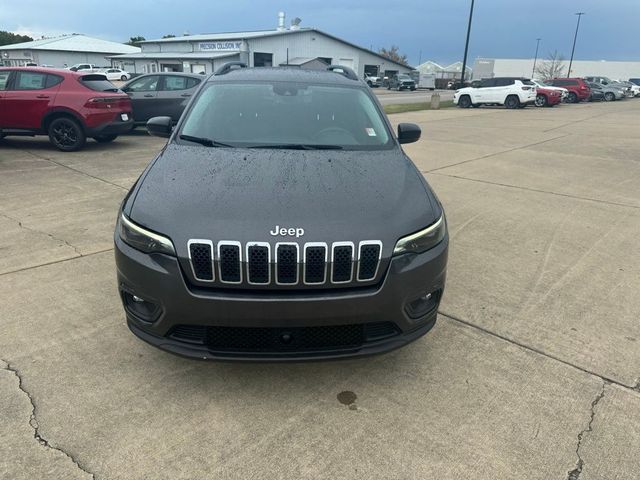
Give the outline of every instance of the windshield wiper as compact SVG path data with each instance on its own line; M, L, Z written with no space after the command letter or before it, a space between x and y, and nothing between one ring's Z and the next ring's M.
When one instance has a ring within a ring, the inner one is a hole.
M188 135L183 134L179 136L180 139L200 144L204 146L211 147L233 147L233 145L228 144L216 141L215 140L203 137L199 137Z
M290 144L277 144L255 145L249 146L246 148L259 149L281 149L304 150L341 150L345 148L339 145L315 144L298 144L292 143Z

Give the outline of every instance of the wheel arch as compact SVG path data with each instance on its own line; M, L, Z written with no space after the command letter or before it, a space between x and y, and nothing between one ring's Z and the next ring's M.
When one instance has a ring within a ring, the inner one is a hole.
M64 107L57 107L48 112L43 118L41 124L42 129L47 132L50 124L54 119L62 117L67 117L71 118L75 120L79 123L85 134L86 134L87 128L81 116L72 110Z

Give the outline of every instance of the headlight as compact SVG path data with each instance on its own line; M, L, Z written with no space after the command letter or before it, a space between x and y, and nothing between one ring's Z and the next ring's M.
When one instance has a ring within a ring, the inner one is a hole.
M398 255L406 253L422 253L434 247L444 239L446 232L446 221L443 213L442 216L434 223L428 227L418 232L400 239L397 243L394 250L394 255Z
M174 256L176 255L174 247L170 239L145 229L134 223L123 214L121 214L118 224L118 228L120 237L127 244L136 249L146 253L162 253Z

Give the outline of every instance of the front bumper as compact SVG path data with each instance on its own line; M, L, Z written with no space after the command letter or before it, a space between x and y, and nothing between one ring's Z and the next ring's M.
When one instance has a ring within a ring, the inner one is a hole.
M256 361L295 361L366 356L396 349L420 337L432 328L436 320L438 306L445 285L448 248L448 237L431 250L422 254L407 254L393 258L381 283L373 287L326 291L277 291L229 289L203 289L188 285L176 258L160 254L146 254L133 249L116 236L115 245L118 285L123 301L128 324L131 331L144 341L166 351L193 358ZM304 328L325 327L361 326L365 332L371 325L394 324L395 333L381 338L371 338L365 334L361 343L334 347L328 344L318 348L306 346L299 348L288 346L268 350L240 348L221 348L208 343L206 334L200 344L177 339L174 333L181 326L214 328L225 327L244 330L254 329L296 333ZM145 321L135 315L127 305L127 295L134 295L158 306L158 312L152 321ZM407 305L427 293L433 293L433 301L416 319L408 314Z

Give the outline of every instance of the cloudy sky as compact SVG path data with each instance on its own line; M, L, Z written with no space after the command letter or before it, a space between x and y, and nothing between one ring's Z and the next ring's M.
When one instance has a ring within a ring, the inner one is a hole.
M316 27L365 47L375 49L395 44L408 55L410 63L417 64L419 59L446 63L461 60L470 0L366 0L362 1L328 0L99 0L0 0L0 29L23 33L36 37L76 32L122 42L132 36L141 35L148 39L160 37L165 34L202 33L270 29L276 27L278 10L284 10L287 15L287 24L294 16L302 19L302 26ZM555 50L569 57L576 23L575 11L584 11L575 55L577 59L640 60L640 39L637 33L640 23L640 0L476 0L469 58L480 56L493 57L530 58L534 55L536 38L541 37L541 56Z

